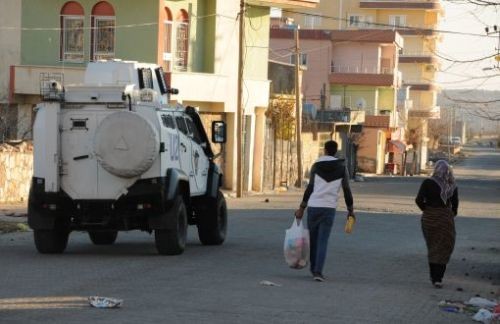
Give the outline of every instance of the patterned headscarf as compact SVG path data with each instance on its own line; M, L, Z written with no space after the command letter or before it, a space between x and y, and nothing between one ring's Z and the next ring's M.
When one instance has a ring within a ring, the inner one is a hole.
M431 178L438 184L441 190L440 197L445 205L450 197L451 198L456 187L455 179L451 168L447 162L443 160L438 160L435 165L433 174Z

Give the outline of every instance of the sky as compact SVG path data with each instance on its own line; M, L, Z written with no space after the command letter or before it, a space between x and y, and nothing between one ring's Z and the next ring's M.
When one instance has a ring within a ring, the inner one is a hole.
M471 89L500 90L500 68L486 70L482 68L491 68L498 65L493 57L482 61L470 63L454 63L441 59L441 70L438 74L437 80L442 89ZM439 30L453 31L486 35L485 26L493 30L492 26L496 24L500 32L500 4L497 8L480 6L469 4L460 4L442 1L445 11ZM446 33L442 35L442 41L439 45L438 52L441 56L456 60L472 60L495 54L499 45L499 33L494 34L491 38L473 36L455 35Z

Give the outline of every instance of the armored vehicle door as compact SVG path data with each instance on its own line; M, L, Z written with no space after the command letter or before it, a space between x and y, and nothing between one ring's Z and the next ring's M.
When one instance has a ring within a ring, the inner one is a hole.
M97 163L96 159L93 155L93 139L95 130L97 126L97 117L95 113L85 113L69 111L61 115L61 151L62 155L61 186L73 199L90 199L97 196Z
M207 180L209 165L209 161L203 149L202 145L206 145L209 143L202 143L202 139L195 125L190 117L185 117L186 122L191 140L192 140L192 153L191 157L192 161L194 176L196 181L197 189L196 194L200 195L205 194L207 187Z
M179 153L180 167L185 173L189 178L190 190L191 194L197 191L196 186L191 158L191 152L192 148L191 143L191 139L188 134L189 132L184 118L182 113L176 111L175 116L175 120L178 131L179 137Z
M161 155L161 160L162 166L165 166L167 168L180 168L180 140L178 132L176 128L174 118L171 113L161 113L162 129L162 141L164 144L164 151Z

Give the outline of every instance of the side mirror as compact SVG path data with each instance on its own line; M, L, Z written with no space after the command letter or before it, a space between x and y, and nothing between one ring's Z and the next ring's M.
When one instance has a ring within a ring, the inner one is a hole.
M212 124L212 142L215 143L226 143L226 126L225 122L221 121L213 121Z

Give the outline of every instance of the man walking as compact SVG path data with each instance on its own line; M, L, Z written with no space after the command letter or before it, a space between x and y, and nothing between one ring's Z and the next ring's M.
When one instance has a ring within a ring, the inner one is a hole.
M334 157L337 152L338 144L334 141L327 141L324 146L324 156L321 156L313 165L310 172L310 181L306 189L301 203L299 209L295 211L295 216L298 220L303 218L305 208L308 207L308 214L307 223L310 234L310 268L314 280L321 282L325 280L322 272L326 257L328 241L333 224L337 207L338 195L341 185L343 190L345 202L348 210L348 215L354 216L353 211L353 199L349 184L349 177L344 160L338 159Z

